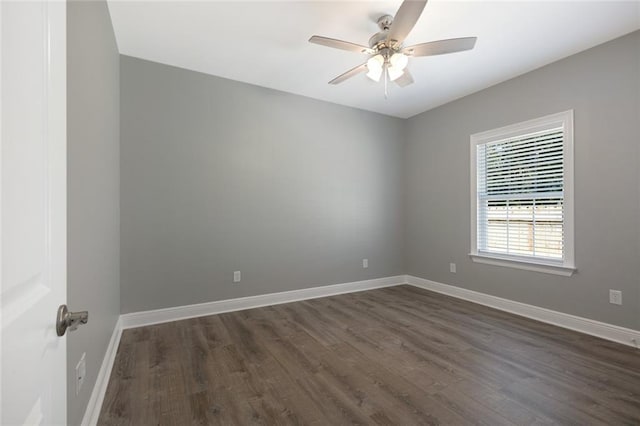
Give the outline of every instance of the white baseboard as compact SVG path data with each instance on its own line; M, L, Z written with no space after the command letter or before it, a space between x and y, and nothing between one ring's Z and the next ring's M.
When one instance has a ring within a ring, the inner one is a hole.
M94 426L97 424L113 366L122 333L121 318L119 318L115 326L102 363L88 403L81 425L84 426Z
M564 328L598 337L615 342L634 347L640 347L640 331L613 325L552 310L514 301L428 280L408 275L405 280L410 285L483 305Z
M354 282L323 286L297 290L231 299L191 305L131 313L121 315L122 328L125 329L197 317L274 305L341 294L405 284L405 275L388 277Z

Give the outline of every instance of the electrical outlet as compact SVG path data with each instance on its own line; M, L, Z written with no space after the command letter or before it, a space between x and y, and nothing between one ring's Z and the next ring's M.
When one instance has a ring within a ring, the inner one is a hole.
M233 276L233 282L236 283L241 281L241 271L234 271Z
M86 375L86 353L83 353L75 369L76 373L76 395L79 395L81 389L85 379Z
M450 263L450 272L452 273L456 273L456 264L454 263Z
M609 295L609 300L611 304L622 305L622 292L618 290L611 290L610 288Z
M364 268L368 268L368 259L363 259L362 262L362 267Z

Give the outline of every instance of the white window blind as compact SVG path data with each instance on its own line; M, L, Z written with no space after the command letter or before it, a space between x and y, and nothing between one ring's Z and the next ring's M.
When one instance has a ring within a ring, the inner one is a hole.
M493 131L490 138L472 138L472 146L475 162L475 197L475 235L472 254L490 256L562 266L573 266L567 255L572 243L567 241L566 181L567 151L566 123L555 119L544 125L524 126L520 132L514 130L512 125L502 136L499 131Z
M479 251L562 260L563 256L563 128L557 128L477 146L478 202L478 247Z

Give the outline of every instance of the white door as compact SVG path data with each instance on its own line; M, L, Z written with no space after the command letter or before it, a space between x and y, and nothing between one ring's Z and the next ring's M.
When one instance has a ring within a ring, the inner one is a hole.
M66 4L62 1L0 1L1 80L0 139L1 270L0 375L0 424L66 424L66 338L57 336L55 326L56 310L66 299Z

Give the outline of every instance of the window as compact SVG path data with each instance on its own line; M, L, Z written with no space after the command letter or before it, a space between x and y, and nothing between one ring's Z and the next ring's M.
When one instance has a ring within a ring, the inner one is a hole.
M575 271L573 241L573 110L473 135L471 135L471 256L474 261L502 266L508 266L569 276Z

